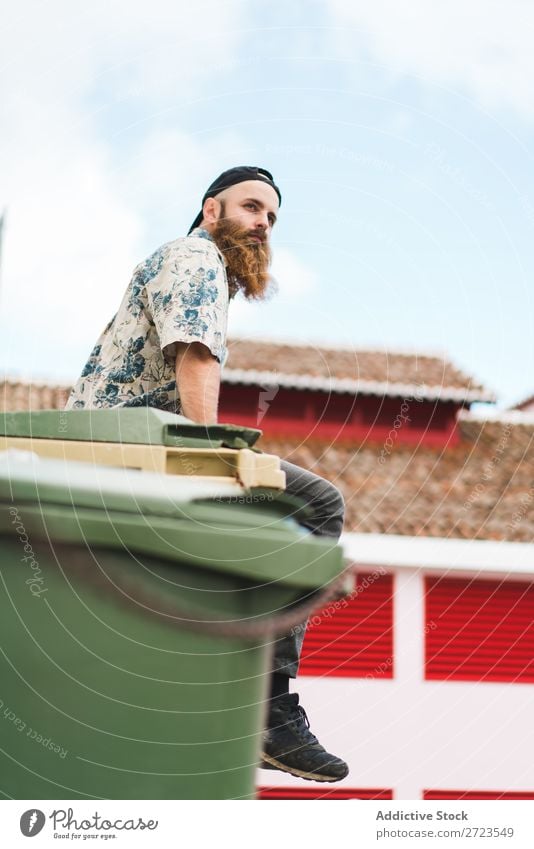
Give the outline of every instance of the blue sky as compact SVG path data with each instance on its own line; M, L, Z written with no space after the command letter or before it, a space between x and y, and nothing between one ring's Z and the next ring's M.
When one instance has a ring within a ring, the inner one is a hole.
M534 172L532 166L534 106L532 41L534 10L527 2L372 2L333 0L259 3L230 0L200 2L189 8L164 0L148 3L95 0L89 8L63 0L23 2L15 4L1 35L2 72L0 86L6 106L1 145L0 207L7 207L0 300L1 354L6 374L60 380L76 378L96 337L116 309L136 263L162 243L186 232L207 186L219 172L235 164L259 164L272 170L284 198L273 238L278 296L265 305L235 304L229 324L233 335L427 352L440 351L495 392L504 407L534 392L533 295Z

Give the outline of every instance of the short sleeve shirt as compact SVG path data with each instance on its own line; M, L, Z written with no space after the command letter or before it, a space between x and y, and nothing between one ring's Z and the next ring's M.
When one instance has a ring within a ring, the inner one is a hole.
M149 406L176 412L181 410L175 377L176 342L202 342L223 365L226 358L226 342L229 296L224 258L209 233L202 228L196 228L191 234L164 245L136 268L118 311L101 334L67 402L67 408L96 408L114 406Z

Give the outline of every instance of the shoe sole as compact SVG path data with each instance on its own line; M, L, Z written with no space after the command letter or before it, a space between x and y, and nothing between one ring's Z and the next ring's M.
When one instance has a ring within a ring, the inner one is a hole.
M290 767L273 758L265 753L261 753L262 760L268 768L276 769L304 779L322 782L336 782L342 780L347 775L338 777L326 776L316 773L306 772L293 767Z

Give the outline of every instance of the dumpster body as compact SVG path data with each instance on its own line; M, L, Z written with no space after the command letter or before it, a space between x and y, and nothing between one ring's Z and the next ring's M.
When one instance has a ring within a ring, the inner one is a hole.
M298 506L284 495L251 499L237 480L206 480L41 458L9 452L0 455L0 544L2 597L0 617L1 718L0 743L4 792L15 798L141 798L168 799L253 798L273 639L261 632L262 624L338 576L343 567L340 547L305 533L293 516ZM249 628L260 622L256 633Z

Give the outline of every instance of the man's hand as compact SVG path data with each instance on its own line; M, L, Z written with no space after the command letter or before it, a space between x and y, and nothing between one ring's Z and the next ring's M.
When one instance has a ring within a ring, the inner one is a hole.
M177 343L177 353L175 366L176 380L183 415L199 424L213 424L217 422L217 410L220 385L220 364L205 345L199 342L191 343Z

